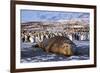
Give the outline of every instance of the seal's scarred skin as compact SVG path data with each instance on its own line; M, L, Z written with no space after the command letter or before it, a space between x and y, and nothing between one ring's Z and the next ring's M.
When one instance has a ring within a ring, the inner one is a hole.
M62 36L56 36L48 39L44 39L41 43L38 44L40 48L44 49L44 51L53 53L60 54L67 56L69 56L73 55L73 49L75 46L75 45L71 40L66 37Z

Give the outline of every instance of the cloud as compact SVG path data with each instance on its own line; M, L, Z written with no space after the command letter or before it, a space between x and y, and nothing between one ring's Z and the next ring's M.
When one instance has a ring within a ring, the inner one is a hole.
M69 12L55 11L46 11L32 10L21 10L21 22L35 21L52 21L65 20L75 19L80 18L80 20L83 19L87 19L85 20L89 21L89 15L90 17L89 13L77 12Z

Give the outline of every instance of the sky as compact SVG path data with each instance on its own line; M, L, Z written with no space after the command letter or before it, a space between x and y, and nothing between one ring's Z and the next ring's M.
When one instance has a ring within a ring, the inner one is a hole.
M41 10L43 11L37 10L21 10L21 23L33 21L54 21L65 20L76 19L83 20L89 23L89 19L90 15L89 13L77 12L69 12L55 11L45 11Z

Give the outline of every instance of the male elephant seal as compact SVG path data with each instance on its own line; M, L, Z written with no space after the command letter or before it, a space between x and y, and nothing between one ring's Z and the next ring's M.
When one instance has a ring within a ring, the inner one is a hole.
M61 54L66 56L70 56L73 55L73 49L75 46L75 45L71 40L66 37L62 36L57 36L47 39L45 39L37 45L39 46L39 47L43 49L47 52L56 53L57 54Z

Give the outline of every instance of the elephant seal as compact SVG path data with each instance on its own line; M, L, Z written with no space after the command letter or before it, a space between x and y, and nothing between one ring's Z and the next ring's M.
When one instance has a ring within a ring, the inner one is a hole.
M38 43L39 48L42 48L44 51L53 53L60 54L67 56L69 56L73 55L73 48L75 48L75 44L68 38L63 36L56 36L48 39L44 39L42 42Z

